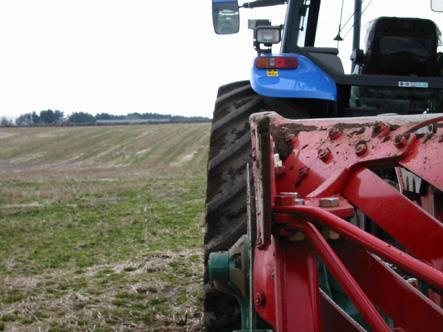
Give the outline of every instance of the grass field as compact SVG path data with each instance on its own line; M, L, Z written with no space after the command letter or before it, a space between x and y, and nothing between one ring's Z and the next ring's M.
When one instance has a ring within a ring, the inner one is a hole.
M0 330L13 331L114 331L134 330L157 331L199 331L201 327L202 273L202 243L204 208L205 174L209 128L208 124L173 124L167 125L99 127L0 129Z

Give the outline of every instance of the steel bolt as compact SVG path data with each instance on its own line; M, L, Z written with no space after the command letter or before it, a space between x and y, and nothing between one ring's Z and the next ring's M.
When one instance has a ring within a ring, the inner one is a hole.
M329 138L332 140L336 139L341 136L342 132L342 130L334 127L333 127L329 129L328 134Z
M266 296L262 293L256 293L255 298L255 303L257 306L264 307L266 303Z
M280 175L284 173L285 169L283 165L282 161L279 156L279 154L274 154L274 163L275 171L276 175Z
M288 143L292 143L292 142L296 136L293 134L289 134L285 136L285 142Z
M367 152L367 146L365 142L360 142L356 144L355 149L355 153L359 156L361 156Z
M263 245L263 243L261 233L259 230L257 233L256 243L257 244L255 245L259 247Z
M294 192L283 192L285 193L281 193L275 197L275 204L278 206L289 206L296 205L296 200L298 197L298 193Z
M373 132L374 136L379 134L385 131L387 132L390 131L391 128L386 124L383 122L376 122L374 126L374 130Z
M297 198L299 197L299 193L297 192L282 192L278 195L283 196L288 196Z
M375 129L379 132L383 130L386 126L383 122L376 122L374 126Z
M397 135L394 140L394 145L398 148L403 148L407 143L409 138L409 134L405 134L407 135Z
M295 205L305 205L305 200L301 198L299 198L295 200Z
M279 176L285 173L285 169L284 166L279 166L275 167L275 173L278 177Z
M275 197L275 204L278 206L287 206L300 205L304 205L304 199L299 198L299 193L295 192L281 192L280 194Z
M412 277L413 278L409 278L407 279L407 283L408 283L412 286L416 288L418 288L418 281L417 279Z
M305 167L303 167L298 170L298 174L300 178L304 178L308 175L309 171L309 168Z
M331 152L329 148L323 148L318 150L318 156L321 160L325 161L327 159Z
M339 206L339 199L336 197L327 197L325 198L320 198L319 202L319 206L323 208L335 208Z

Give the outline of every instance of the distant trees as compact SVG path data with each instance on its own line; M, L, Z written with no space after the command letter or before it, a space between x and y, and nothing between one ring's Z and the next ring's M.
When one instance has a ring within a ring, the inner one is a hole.
M39 117L40 123L49 124L57 124L62 123L64 117L64 113L60 111L56 110L54 111L49 109L45 111L41 111Z
M96 118L90 114L89 113L81 112L74 112L68 117L67 122L70 123L79 123L77 124L84 123L94 123L96 122Z
M0 127L10 127L14 125L13 121L9 119L5 118L7 117L2 117L0 120Z
M98 120L124 120L126 119L126 115L114 115L107 113L99 113L95 115L95 119Z
M167 122L205 122L211 120L207 117L193 116L189 117L185 116L165 114L153 113L129 113L126 115L114 115L107 113L100 113L95 116L95 120L133 120L137 119L148 120L167 120Z
M38 124L40 119L36 112L31 112L33 113L26 113L19 116L16 120L16 124L20 126L33 125Z
M176 115L153 113L130 113L126 115L115 115L107 113L97 113L95 116L85 112L75 112L66 117L62 111L49 109L38 112L26 113L21 115L15 120L15 124L19 126L48 125L73 124L93 124L100 120L159 120L156 122L166 122L170 123L175 122L205 122L210 120L208 117L198 117L194 116L190 117ZM13 125L12 121L10 125Z
M36 112L21 114L16 120L16 124L22 126L30 125L45 124L62 124L64 117L64 113L58 110L54 111L50 109L42 111L38 114Z

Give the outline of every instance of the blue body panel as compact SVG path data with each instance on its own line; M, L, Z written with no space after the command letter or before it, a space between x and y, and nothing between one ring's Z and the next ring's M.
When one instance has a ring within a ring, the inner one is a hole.
M337 101L337 87L335 82L323 71L310 60L306 57L298 54L281 54L281 56L295 56L298 60L298 69L279 69L277 76L269 76L268 71L264 69L258 69L253 66L251 84L254 91L261 95L271 97L309 99L317 99L333 101ZM280 55L271 55L275 57Z

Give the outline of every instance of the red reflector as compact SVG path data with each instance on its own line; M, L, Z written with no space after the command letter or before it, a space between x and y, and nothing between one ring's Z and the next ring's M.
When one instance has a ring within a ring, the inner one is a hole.
M293 57L266 57L262 56L264 57L257 57L255 60L255 64L256 68L261 69L295 69L298 67L298 63L297 58Z

